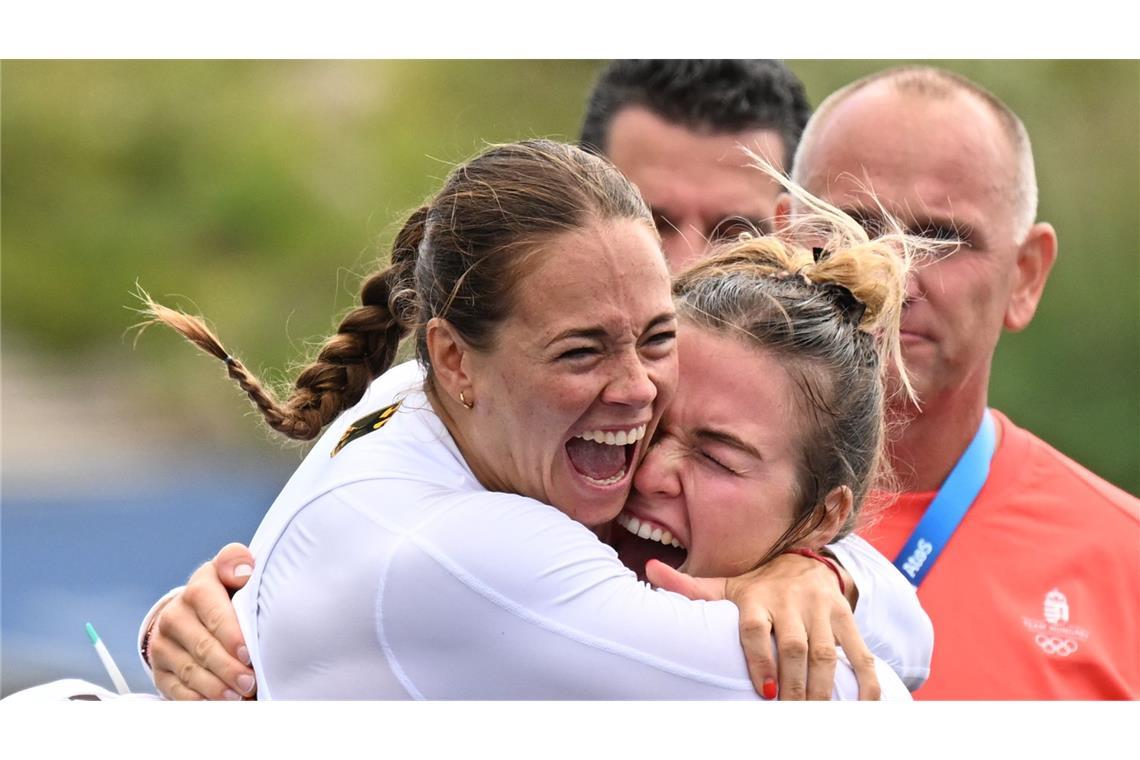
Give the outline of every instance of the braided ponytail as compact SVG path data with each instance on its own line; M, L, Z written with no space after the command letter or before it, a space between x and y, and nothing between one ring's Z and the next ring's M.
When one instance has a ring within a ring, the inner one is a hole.
M290 396L280 402L241 362L231 356L202 320L162 306L140 291L147 323L165 323L228 366L228 372L252 400L270 427L291 439L311 440L338 414L361 399L371 381L386 371L394 362L401 341L415 330L416 350L430 390L433 377L426 346L426 326L432 318L443 318L476 350L491 350L498 326L509 317L528 255L541 251L544 238L583 228L597 219L632 219L652 227L651 214L634 187L609 162L575 147L544 139L494 146L453 169L434 199L411 214L393 243L389 268L371 275L362 284L360 305L345 315L335 334L324 342L314 360L300 371Z
M301 370L295 382L292 394L282 402L239 360L231 355L202 320L159 304L141 289L137 295L143 302L144 326L155 323L166 324L203 350L226 363L228 373L256 406L267 424L275 431L295 440L311 440L341 412L358 402L372 380L385 372L393 363L400 343L416 325L417 306L414 272L418 248L423 238L429 207L424 205L410 216L394 242L390 267L365 279L361 291L361 304L343 318L335 334L325 341L313 362Z

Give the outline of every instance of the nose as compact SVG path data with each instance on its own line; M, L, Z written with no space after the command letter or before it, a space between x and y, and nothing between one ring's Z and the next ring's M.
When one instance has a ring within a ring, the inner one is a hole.
M924 295L924 288L920 280L922 273L919 269L911 272L907 278L905 292L905 299L904 304L908 305L923 299Z
M679 475L680 454L676 449L676 444L663 437L649 447L643 460L635 472L633 483L634 491L641 495L674 498L678 497L682 491L681 479Z
M636 347L629 347L615 362L613 375L602 393L602 399L605 403L639 407L651 405L658 395L658 389Z
M679 272L687 268L690 264L703 257L706 252L708 244L706 237L696 225L689 223L680 224L677 228L662 232L662 247L671 271Z

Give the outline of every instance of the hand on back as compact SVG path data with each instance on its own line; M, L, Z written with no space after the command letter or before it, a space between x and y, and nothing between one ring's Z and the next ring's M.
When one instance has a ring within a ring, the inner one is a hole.
M153 670L155 685L166 698L180 700L234 700L253 697L256 692L255 676L249 665L249 656L230 597L232 593L245 585L252 571L253 559L247 547L237 543L225 546L213 560L202 565L190 578L184 589L161 608L153 620L145 650Z
M881 694L873 657L856 628L851 601L840 592L834 573L819 561L786 553L750 573L733 578L694 578L656 561L649 561L646 570L649 581L655 586L679 593L689 598L711 600L727 599L739 606L741 641L754 687L764 698L828 700L832 694L838 658L836 644L841 645L855 672L861 700L878 700ZM774 633L779 659L773 657L772 637Z

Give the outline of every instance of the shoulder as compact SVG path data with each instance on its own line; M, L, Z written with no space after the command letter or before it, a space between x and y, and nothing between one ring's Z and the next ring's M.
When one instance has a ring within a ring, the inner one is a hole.
M1016 486L1035 498L1053 503L1062 502L1082 511L1085 517L1097 517L1131 527L1140 526L1140 500L1096 475L1029 431L1019 427L999 412L995 412L1003 430L1003 439L994 466L1006 471L997 473L1003 477L1018 474ZM1093 508L1099 509L1095 514L1088 511Z
M421 481L461 491L482 490L446 427L435 413L428 398L418 384L390 383L384 388L369 392L357 405L343 414L308 456L323 462L321 466L330 482L365 479Z

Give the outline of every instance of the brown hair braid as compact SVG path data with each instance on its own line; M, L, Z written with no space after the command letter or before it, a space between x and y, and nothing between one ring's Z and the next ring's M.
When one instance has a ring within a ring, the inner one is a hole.
M315 360L300 371L288 400L278 401L239 360L232 357L201 319L164 307L139 291L149 323L166 323L203 350L228 364L228 373L256 405L271 428L293 439L310 440L341 412L359 401L371 381L392 366L401 341L415 330L417 356L426 369L429 384L432 377L426 346L426 323L434 317L446 318L472 347L486 350L493 345L496 327L509 316L514 302L512 296L530 254L543 250L537 244L551 235L581 228L593 220L636 219L653 229L650 213L636 190L608 161L572 146L545 140L494 146L452 171L435 198L411 214L394 241L388 268L368 276L361 288L361 305L349 312L319 350Z

